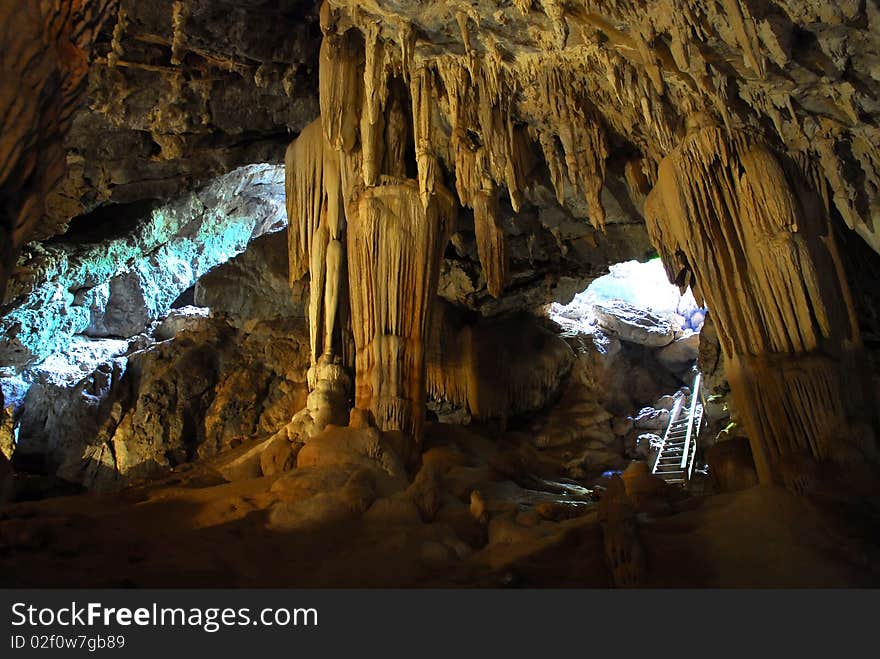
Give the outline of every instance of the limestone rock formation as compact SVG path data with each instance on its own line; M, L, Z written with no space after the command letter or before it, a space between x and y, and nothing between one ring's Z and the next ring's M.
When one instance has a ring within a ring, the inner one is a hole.
M721 333L732 336L730 303L755 308L770 305L776 289L792 298L778 316L789 327L803 325L834 341L852 342L855 352L838 343L854 366L859 342L834 246L815 242L828 233L832 209L870 241L876 184L860 185L844 171L860 169L866 182L877 180L877 154L863 126L851 127L860 112L870 115L876 103L869 87L841 81L841 62L815 73L793 35L807 33L824 54L835 50L828 32L805 27L812 15L773 3L757 14L738 3L704 7L678 3L645 11L630 3L537 11L531 4L491 11L432 12L413 2L386 8L330 0L322 6L321 107L328 146L342 155L343 204L356 201L360 177L369 192L383 171L399 176L402 162L388 157L407 139L398 133L401 89L412 115L412 137L419 194L427 210L446 171L453 177L459 204L473 208L477 246L490 292L500 292L506 280L506 252L496 216L498 188L504 189L514 210L521 208L537 167L530 144L537 144L559 202L565 203L568 186L583 196L594 228L604 228L607 218L601 195L614 134L622 134L640 153L625 168L634 199L654 188L647 205L653 242L665 259L671 279L685 285L691 273L716 292L726 285L745 290L721 259L712 267L720 238L701 233L700 222L757 214L747 240L763 249L779 245L791 263L806 267L806 275L784 274L786 265L733 246L735 263L747 262L754 283L742 300L732 292L704 293L716 311ZM831 426L857 427L872 405L860 395L852 410L831 411L799 446L820 461L833 453L822 438ZM730 373L743 408L765 405L784 384L777 380L765 387L767 370L758 373ZM763 479L770 479L776 454L789 452L796 431L783 427L761 429L777 448L756 450ZM809 352L817 347L815 336L787 337L767 336L761 352ZM817 122L809 82L832 71L837 75L824 83L838 101L818 104L833 119ZM745 313L737 348L724 347L728 360L745 352L745 333L765 330L780 333L773 318L752 322ZM840 383L827 381L829 368L820 361L802 368L815 371L815 395L840 396ZM863 26L877 19L870 11L853 6L821 17L837 26L864 17ZM851 460L853 451L873 459L874 439L867 439L858 447L840 449L840 459ZM771 405L801 419L810 413L793 399L776 401ZM357 384L359 405L381 405L381 394ZM692 39L711 36L717 50L694 52L685 45ZM808 211L798 210L791 196L802 191L815 197ZM707 207L687 198L702 186L711 190ZM383 371L381 360L359 370L359 381ZM745 170L745 180L726 179L729 164ZM866 39L861 27L844 28L854 40ZM731 107L729 92L736 92L743 105ZM828 323L832 314L846 325L833 329ZM380 425L395 415L382 408ZM797 317L813 307L816 319ZM771 151L778 147L787 152L781 161ZM438 52L432 42L454 42ZM731 71L719 66L719 61L736 62ZM798 256L805 249L820 249L816 255ZM318 227L313 215L303 226ZM803 280L802 292L788 285ZM718 193L729 189L733 202ZM686 125L697 132L687 138ZM358 351L366 344L354 338Z
M134 226L112 229L111 240L87 231L80 241L73 238L55 243L32 243L22 253L4 298L5 313L0 321L0 360L19 369L64 349L74 335L129 337L145 329L148 323L165 314L177 297L212 267L245 249L250 239L285 221L281 168L269 166L249 166L227 174L208 185L169 204L136 212L130 220Z
M658 183L646 202L646 215L653 240L661 252L671 280L683 284L693 277L697 299L705 298L714 315L726 362L727 376L752 440L752 450L761 480L781 479L783 462L804 455L816 461L876 461L877 446L872 432L863 430L874 416L873 396L867 388L858 326L829 223L824 184L810 196L803 183L809 172L800 172L761 142L744 133L727 134L722 128L699 127L660 164ZM840 428L851 429L841 437Z
M0 8L0 499L0 586L11 585L335 585L876 585L880 407L880 8L875 0L591 0L392 2L329 0L47 0ZM566 303L617 262L659 256L669 281L697 298L681 317L612 302L554 319L552 303ZM672 413L693 382L695 359L702 374L705 417L688 483L670 485L650 473ZM86 487L96 493L52 499Z
M502 319L482 320L463 317L448 305L439 305L428 343L427 356L427 393L436 403L452 405L465 411L469 417L484 420L498 420L503 428L508 418L541 410L554 400L567 377L575 359L573 351L564 340L530 316L518 315Z
M667 319L656 316L644 310L637 309L623 302L619 302L609 306L595 305L594 309L599 326L607 332L621 340L640 345L657 348L670 345L675 338L675 329Z
M111 489L152 476L199 457L212 456L256 435L268 436L285 425L306 399L301 357L304 333L289 321L252 324L247 331L238 331L217 319L198 328L185 330L171 339L131 353L123 348L88 372L80 371L63 379L44 369L25 399L15 459L42 462L50 473L57 471L60 477L98 489Z
M289 282L287 244L287 229L281 229L252 240L244 252L200 277L195 284L194 297L195 304L210 308L213 314L225 316L232 324L239 326L250 320L270 320L279 318L306 317L307 284L301 280L294 283L292 289Z
M4 298L6 283L19 250L39 228L47 207L47 198L64 175L65 157L62 142L70 127L74 113L83 98L84 82L89 70L89 53L103 23L116 7L116 0L60 0L52 3L29 3L23 6L7 3L0 11L0 23L4 26L2 66L2 85L0 89L0 128L3 138L0 150L0 203L3 209L0 221L0 298Z
M363 33L371 67L365 79L378 80L379 99L385 88L374 70L397 65L414 81L423 69L442 80L454 125L461 130L457 140L479 135L475 161L486 161L497 182L506 184L516 202L528 166L506 156L516 153L524 124L540 146L557 193L564 198L568 187L581 191L597 224L601 225L601 200L597 198L614 135L622 135L642 153L628 170L633 189L643 191L655 181L657 164L678 142L685 117L693 112L711 112L724 126L746 125L813 159L832 188L834 204L850 226L872 241L872 215L876 206L876 150L872 136L877 129L876 89L870 84L877 60L873 45L878 14L873 4L769 2L754 6L738 2L708 4L665 0L648 4L631 2L547 3L513 3L500 7L488 2L437 12L421 3L403 2L388 6L331 0L329 12L342 33L351 25ZM480 180L463 175L462 190L475 190ZM454 148L462 166L468 163L463 149ZM858 181L857 170L864 173L866 186Z
M286 280L286 238L282 231L251 242L247 254L206 274L204 279L230 287L225 296L215 287L217 301L241 301L240 282L252 282L246 304L219 304L216 314L198 306L173 309L148 332L129 339L95 339L77 335L68 339L67 348L24 372L20 387L15 377L2 378L16 421L20 418L15 461L97 489L116 488L197 459L205 459L257 436L268 437L287 425L294 413L305 403L306 331L302 323L303 308L295 304ZM247 277L241 265L271 255L273 250L285 259L268 260ZM279 291L290 297L287 305L274 302ZM246 230L260 215L248 219Z

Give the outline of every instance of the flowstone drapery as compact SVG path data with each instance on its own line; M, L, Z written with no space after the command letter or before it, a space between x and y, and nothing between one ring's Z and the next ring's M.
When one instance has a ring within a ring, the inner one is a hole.
M876 459L874 441L869 425L871 410L858 325L830 225L828 200L810 192L808 173L784 161L759 139L706 124L696 128L660 165L657 183L646 202L646 217L653 242L664 260L670 280L694 286L695 294L711 308L725 357L727 373L737 405L747 427L759 476L764 482L797 480L803 476L805 462L865 463Z

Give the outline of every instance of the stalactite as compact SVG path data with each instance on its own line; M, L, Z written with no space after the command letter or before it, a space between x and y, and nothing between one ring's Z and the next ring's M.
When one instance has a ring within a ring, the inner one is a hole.
M513 0L513 4L518 8L523 16L526 16L531 11L532 5L532 0Z
M296 140L289 145L285 158L286 180L285 184L287 213L291 225L288 234L290 258L290 277L291 283L298 281L308 271L312 251L312 241L319 224L323 205L324 189L323 185L324 145L324 138L321 120L317 119L307 126Z
M758 470L762 481L780 480L783 465L801 454L818 461L851 455L850 441L862 455L875 460L874 437L862 429L871 412L860 359L861 345L846 282L842 275L827 215L820 199L811 199L805 186L794 186L777 156L759 140L741 132L728 136L724 130L704 123L661 163L657 183L646 202L645 211L651 238L664 260L671 280L681 283L693 272L696 294L712 309L726 360L731 387L747 425Z
M438 74L446 91L448 102L449 121L451 126L450 144L456 178L456 189L460 202L464 205L470 204L473 192L482 188L484 162L482 150L478 144L474 144L468 132L476 126L476 101L469 70L458 58L449 58L438 63Z
M108 67L115 67L120 57L125 54L121 42L128 24L128 14L124 7L120 6L117 12L116 22L113 32L111 42L111 48L107 55L107 59Z
M539 138L558 198L564 201L563 173L574 189L579 191L585 196L590 212L590 220L595 228L605 229L605 211L600 197L605 175L605 161L609 152L604 130L597 112L578 92L575 81L561 70L551 65L541 66L534 74L538 84L534 89L535 97L532 112L541 117L543 127L539 129Z
M413 121L413 131L420 196L426 209L434 192L437 176L438 162L432 146L432 118L434 99L433 73L426 67L421 67L415 71L411 73L410 83Z
M473 200L475 230L478 253L490 294L497 298L501 296L502 291L507 279L507 256L503 229L500 222L497 192L493 190L479 192Z
M321 116L326 137L331 146L346 153L351 152L357 144L364 76L363 71L365 59L363 40L358 30L349 30L340 35L332 34L326 35L322 42L319 59L319 96Z
M743 49L746 60L749 65L759 76L764 77L765 73L764 61L758 54L758 40L753 20L744 11L741 0L723 0L723 4L732 28L739 44Z
M172 48L171 63L177 66L181 64L186 53L187 43L184 29L188 16L189 9L185 2L181 0L175 0L172 5Z
M313 365L317 363L321 355L341 356L337 339L338 332L344 331L337 318L344 288L341 283L345 275L344 250L341 241L345 226L345 216L343 208L343 185L338 152L331 148L325 136L321 119L311 123L288 148L286 155L286 183L287 209L290 225L288 234L291 283L298 281L308 270L310 275L309 323Z
M327 270L326 266L329 235L326 223L322 222L312 238L312 248L310 256L310 278L309 319L310 341L312 362L313 367L324 352L323 348L324 344L323 338L325 321L323 313L324 309L324 300L325 284L327 280Z
M365 106L361 116L360 132L363 157L363 181L365 186L376 185L383 161L385 149L384 131L386 125L384 111L389 92L388 86L389 70L384 42L379 39L379 29L377 23L371 23L365 35L364 97Z

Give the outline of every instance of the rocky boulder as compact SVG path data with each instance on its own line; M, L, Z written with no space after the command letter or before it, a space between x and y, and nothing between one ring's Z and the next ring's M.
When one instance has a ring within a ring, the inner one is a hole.
M212 270L198 280L195 289L195 304L212 309L212 313L225 315L233 324L240 325L244 320L304 317L308 291L308 280L303 280L289 284L287 228L261 236L254 240L246 251Z
M42 371L25 398L15 459L42 464L47 471L94 489L112 489L159 474L178 465L234 447L250 437L270 435L282 427L305 402L308 338L303 324L256 322L245 331L229 326L224 320L201 317L200 322L159 343L113 341L117 354L108 347L102 360L89 371L85 360L71 366L63 377L54 371ZM105 344L107 340L88 343Z
M674 373L687 369L695 363L699 355L700 333L693 332L692 330L685 330L682 335L669 344L657 351L656 357L660 363Z
M623 341L653 348L658 348L667 346L675 340L675 330L670 319L623 302L618 301L610 303L594 305L594 312L599 326L605 331L617 337Z
M211 313L209 308L189 305L170 310L165 318L160 321L154 331L153 335L158 341L171 339L184 331L201 329L210 324Z

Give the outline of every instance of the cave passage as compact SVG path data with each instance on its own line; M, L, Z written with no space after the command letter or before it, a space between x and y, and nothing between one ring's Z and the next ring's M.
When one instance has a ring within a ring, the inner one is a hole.
M576 294L569 304L553 303L547 308L549 317L564 327L583 330L597 323L593 305L608 305L619 302L644 311L671 317L681 330L700 332L708 310L698 305L689 287L683 294L676 285L669 283L662 263L658 257L645 262L631 261L609 265L609 274L597 278L583 291Z

